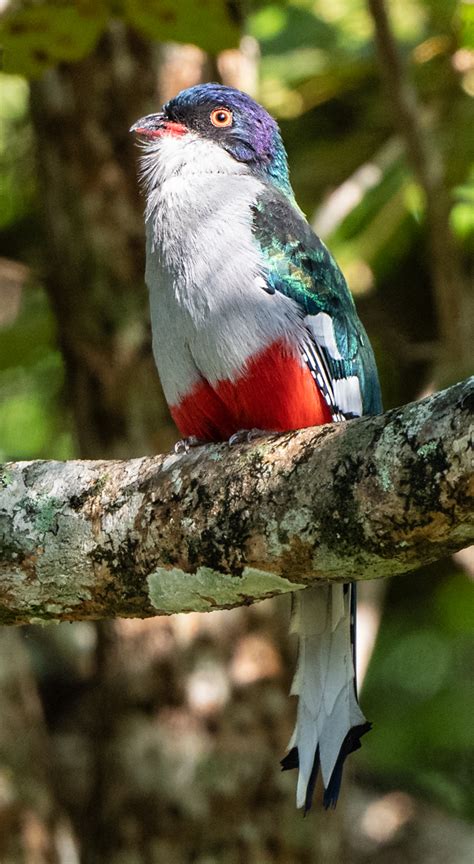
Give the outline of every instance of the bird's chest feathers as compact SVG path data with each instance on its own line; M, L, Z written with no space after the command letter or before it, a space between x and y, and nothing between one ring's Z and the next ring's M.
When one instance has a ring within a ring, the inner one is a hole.
M154 354L168 401L174 402L190 389L198 377L213 382L238 376L249 360L273 341L281 338L295 328L297 316L290 301L283 297L270 296L261 286L264 267L261 254L252 234L252 204L261 187L260 181L247 175L229 176L218 173L206 175L179 173L161 183L147 217L147 280L150 296Z
M184 174L168 178L162 185L153 211L147 221L147 280L151 290L161 292L163 301L176 303L176 309L186 313L198 324L202 324L209 314L220 314L224 305L238 302L245 295L246 283L250 284L261 268L260 256L251 234L251 204L260 184L251 178L220 175ZM239 279L235 278L238 267Z

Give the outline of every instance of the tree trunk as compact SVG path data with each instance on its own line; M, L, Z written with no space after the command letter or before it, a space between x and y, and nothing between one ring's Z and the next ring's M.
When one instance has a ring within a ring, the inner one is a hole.
M144 282L143 202L139 198L136 179L136 150L128 130L136 118L151 110L156 103L156 66L151 45L118 23L109 29L94 53L77 64L62 64L31 85L31 108L36 135L45 248L44 281L54 309L66 371L66 395L73 412L79 449L83 457L122 457L135 453L150 453L169 446L174 434L151 357L147 297Z

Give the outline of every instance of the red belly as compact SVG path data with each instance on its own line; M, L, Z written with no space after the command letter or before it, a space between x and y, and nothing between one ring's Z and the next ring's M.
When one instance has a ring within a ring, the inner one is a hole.
M207 382L200 383L177 405L171 406L171 413L182 437L195 436L203 440L214 441L225 440L238 430L255 428L272 431L286 431L331 422L331 415L327 405L309 371L294 354L285 342L277 342L256 356L247 366L245 373L235 381L223 380L211 387Z

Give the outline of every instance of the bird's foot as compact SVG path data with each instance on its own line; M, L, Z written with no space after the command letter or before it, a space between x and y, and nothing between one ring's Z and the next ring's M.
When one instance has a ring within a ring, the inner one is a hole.
M174 446L174 452L177 454L183 453L187 453L191 448L203 445L206 443L204 440L200 439L196 436L191 436L184 438L177 441Z
M249 443L256 439L273 433L269 430L264 430L256 428L249 429L251 430L246 429L240 430L230 436L227 443L231 446L242 443Z

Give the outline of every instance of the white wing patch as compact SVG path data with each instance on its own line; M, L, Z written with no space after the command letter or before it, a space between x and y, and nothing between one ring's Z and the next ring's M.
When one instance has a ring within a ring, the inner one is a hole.
M316 342L324 347L328 352L332 359L339 360L343 359L337 347L332 319L327 313L321 312L316 315L306 316L305 323L314 336Z
M333 384L335 402L344 414L349 414L361 416L363 412L362 399L359 380L357 376L350 376L346 378L334 379Z
M338 349L331 317L324 312L316 315L309 315L304 318L309 336L301 342L301 357L308 367L330 410L334 422L342 421L349 416L361 416L363 412L362 396L358 377L354 375L345 377L337 377L332 374L327 355L336 362L343 359Z

